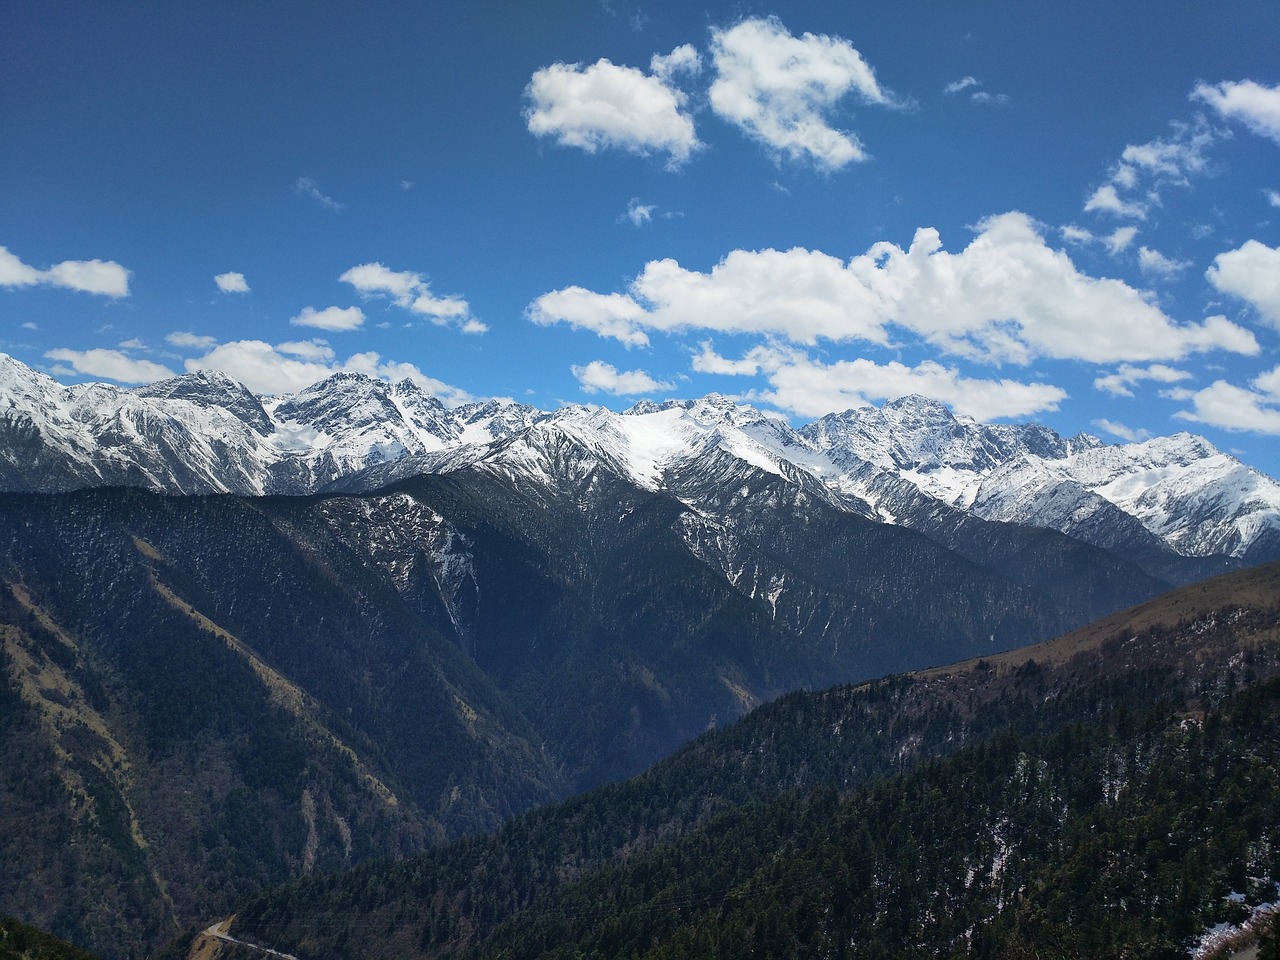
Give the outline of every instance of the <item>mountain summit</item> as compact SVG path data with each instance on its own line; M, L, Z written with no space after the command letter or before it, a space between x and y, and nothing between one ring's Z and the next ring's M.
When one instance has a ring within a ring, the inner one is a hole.
M53 492L100 486L137 486L171 494L305 494L334 489L363 493L402 478L483 463L496 470L546 471L546 445L570 441L598 457L610 470L645 488L706 505L709 485L732 481L731 461L759 469L849 512L916 529L955 523L960 516L1052 529L1127 557L1176 582L1204 574L1171 574L1167 558L1226 558L1250 564L1280 557L1280 484L1189 433L1116 446L1087 435L1066 439L1041 424L985 424L955 414L939 401L913 395L823 417L799 428L717 393L695 400L641 401L622 414L576 405L551 413L493 401L450 408L408 379L394 384L358 373L338 373L290 396L261 398L219 372L198 372L130 390L99 383L67 387L0 354L0 491Z

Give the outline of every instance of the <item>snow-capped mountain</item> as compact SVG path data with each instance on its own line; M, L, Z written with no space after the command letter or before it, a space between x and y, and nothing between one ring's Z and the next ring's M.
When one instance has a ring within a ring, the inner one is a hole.
M172 493L302 494L328 490L369 491L416 474L450 472L469 465L568 494L602 468L645 490L666 492L708 517L763 475L843 511L915 529L951 546L958 528L979 519L1053 529L1159 571L1168 557L1226 557L1253 563L1280 556L1280 484L1189 433L1119 446L1084 435L1068 439L1039 424L983 424L954 414L939 402L914 396L824 417L800 428L722 396L637 404L623 413L574 405L549 413L519 404L488 402L449 408L408 380L393 384L360 374L340 373L289 396L262 399L219 372L194 373L131 390L100 383L68 387L0 354L0 488L12 491L62 491L92 486L131 485Z

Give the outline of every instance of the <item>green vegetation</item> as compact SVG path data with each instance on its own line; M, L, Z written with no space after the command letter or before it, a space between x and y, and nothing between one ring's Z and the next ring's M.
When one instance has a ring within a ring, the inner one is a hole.
M5 916L0 916L0 960L95 960L93 955L81 950L62 940Z
M1113 635L1021 657L780 699L727 729L710 733L642 776L518 818L490 836L471 838L402 863L378 865L264 894L238 911L236 933L313 960L346 957L450 957L1029 956L1181 956L1196 933L1273 897L1280 874L1280 741L1280 614L1273 594L1265 607L1200 609L1170 626L1153 617L1140 634L1119 623Z

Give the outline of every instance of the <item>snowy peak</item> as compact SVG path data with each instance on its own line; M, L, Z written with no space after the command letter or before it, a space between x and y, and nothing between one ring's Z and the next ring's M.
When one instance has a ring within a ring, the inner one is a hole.
M0 353L0 489L53 491L114 484L140 486L172 493L299 494L331 489L366 490L421 472L446 472L472 465L534 480L547 489L581 490L601 468L645 489L666 491L692 505L722 503L714 488L762 473L848 510L924 531L949 509L995 520L1050 528L1112 551L1134 545L1196 557L1229 556L1259 562L1280 555L1280 484L1187 432L1128 445L1109 445L1085 434L1067 440L1040 424L983 424L954 413L937 401L913 395L824 417L799 429L724 395L636 404L623 414L592 406L568 406L551 413L511 402L487 401L450 409L412 380L391 383L359 373L338 373L291 396L263 399L217 371L188 374L132 390L105 384L65 386Z
M274 432L274 425L259 399L242 384L219 371L205 370L153 383L132 391L137 397L184 401L207 410L225 411L263 436Z

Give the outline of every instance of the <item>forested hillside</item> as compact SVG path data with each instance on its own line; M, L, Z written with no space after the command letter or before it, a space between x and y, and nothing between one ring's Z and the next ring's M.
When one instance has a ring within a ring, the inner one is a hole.
M1185 589L1058 641L988 660L821 693L791 695L701 739L643 776L519 818L489 837L473 838L400 864L370 867L263 895L237 911L236 934L309 958L405 956L741 956L750 954L816 956L980 955L1179 955L1202 930L1276 897L1275 825L1280 809L1275 732L1280 710L1280 568L1273 565Z

